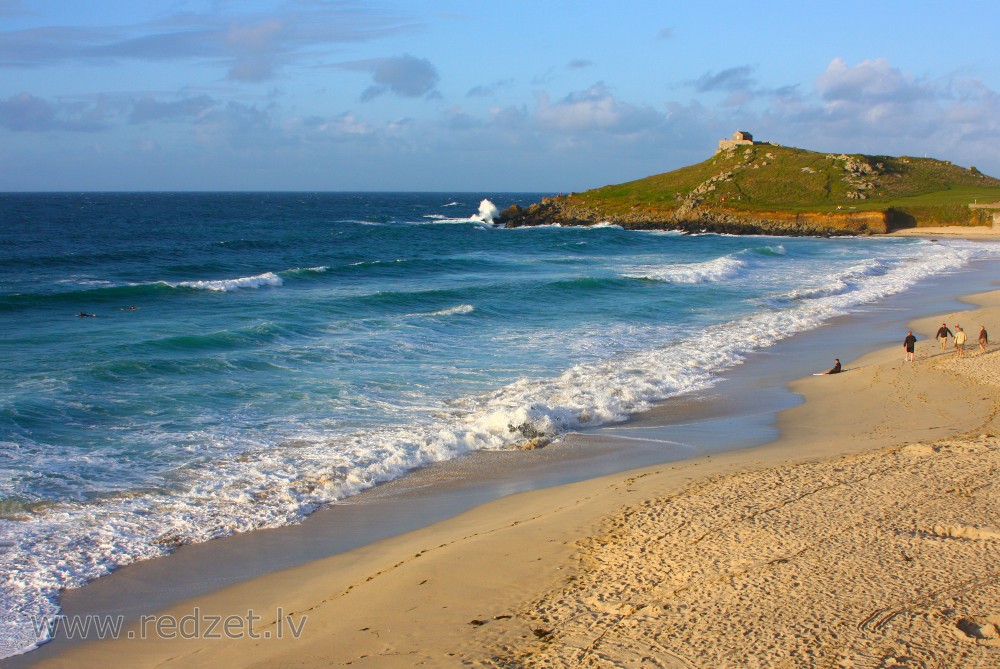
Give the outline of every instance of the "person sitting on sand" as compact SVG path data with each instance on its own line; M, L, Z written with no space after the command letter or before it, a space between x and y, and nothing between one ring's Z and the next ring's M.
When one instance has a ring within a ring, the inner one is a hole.
M904 340L903 344L905 351L905 360L912 362L914 361L914 354L916 339L911 329Z
M981 351L985 352L988 341L988 334L986 330L984 325L981 325L981 329L978 336L978 341Z
M954 345L957 351L959 357L964 357L964 346L967 340L967 336L961 326L956 325L956 328Z
M835 358L835 365L829 370L825 374L827 375L840 373L842 370L841 363L839 358Z
M946 349L947 341L948 337L954 336L950 329L945 325L947 324L943 323L939 329L936 334L936 338L939 340L942 350Z

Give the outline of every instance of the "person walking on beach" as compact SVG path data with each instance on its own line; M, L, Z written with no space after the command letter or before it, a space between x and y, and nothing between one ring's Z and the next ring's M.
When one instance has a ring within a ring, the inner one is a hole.
M905 360L912 362L914 361L914 354L916 339L911 330L908 333L903 344L905 351Z
M956 325L955 340L954 345L957 351L959 357L964 357L964 346L967 340L967 336L961 326Z
M978 341L981 352L985 352L988 341L988 334L986 330L984 325L981 325L981 329L978 336Z
M936 334L936 338L939 340L942 351L946 349L948 337L954 336L950 329L943 322Z

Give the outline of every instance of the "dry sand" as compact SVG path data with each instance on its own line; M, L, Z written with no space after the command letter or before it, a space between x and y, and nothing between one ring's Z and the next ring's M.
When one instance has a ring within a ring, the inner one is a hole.
M1000 227L980 226L942 226L940 227L919 227L896 230L889 235L896 236L931 238L960 238L978 240L1000 240Z
M1000 349L981 354L974 345L963 360L931 339L940 322L962 323L973 339L981 322L1000 334L1000 290L968 298L983 308L918 321L917 362L904 363L902 345L846 362L843 375L804 378L793 386L807 402L780 415L781 439L773 444L508 497L413 533L235 586L173 607L171 615L271 613L254 631L271 639L122 640L84 644L43 663L47 667L367 667L458 666L529 667L1000 667L1000 425ZM276 607L298 624L306 617L301 637L277 639Z

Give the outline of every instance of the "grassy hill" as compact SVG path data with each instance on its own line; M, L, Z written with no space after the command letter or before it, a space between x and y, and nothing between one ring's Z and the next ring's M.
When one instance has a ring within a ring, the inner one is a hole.
M767 218L772 214L805 217L842 217L852 212L884 214L890 228L918 225L990 225L990 213L968 208L969 203L1000 202L1000 180L982 174L977 170L929 158L827 154L763 143L723 150L704 162L642 179L552 199L563 212L587 212L583 219L677 221L689 215L703 218L706 214Z

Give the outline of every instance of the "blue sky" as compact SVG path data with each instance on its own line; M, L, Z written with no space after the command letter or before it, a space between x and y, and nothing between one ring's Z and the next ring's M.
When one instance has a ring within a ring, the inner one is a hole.
M989 0L942 2L729 2L501 0L363 2L242 0L0 0L0 190L310 190L577 191L675 169L710 157L718 140L742 128L767 141L821 151L938 157L1000 177L1000 14Z

